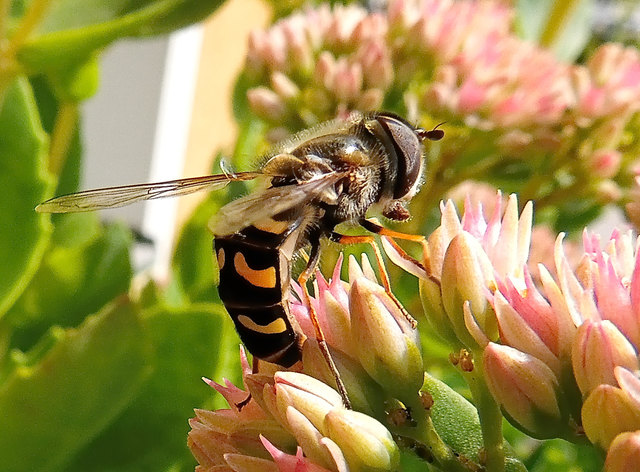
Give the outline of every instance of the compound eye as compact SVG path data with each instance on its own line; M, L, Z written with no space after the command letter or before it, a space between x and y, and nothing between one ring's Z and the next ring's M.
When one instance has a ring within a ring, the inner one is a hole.
M410 194L415 188L421 176L422 168L422 160L423 150L421 142L413 127L401 121L391 117L383 117L383 124L389 134L397 156L397 173L393 196L394 199L400 199Z

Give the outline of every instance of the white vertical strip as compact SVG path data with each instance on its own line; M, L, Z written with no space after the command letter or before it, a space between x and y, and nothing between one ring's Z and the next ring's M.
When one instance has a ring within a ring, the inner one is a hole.
M160 98L149 181L154 182L177 179L182 177L187 146L203 35L203 28L199 25L193 25L170 35ZM154 241L155 251L154 261L150 269L152 278L163 280L168 277L178 204L175 198L147 201L142 226L143 233Z

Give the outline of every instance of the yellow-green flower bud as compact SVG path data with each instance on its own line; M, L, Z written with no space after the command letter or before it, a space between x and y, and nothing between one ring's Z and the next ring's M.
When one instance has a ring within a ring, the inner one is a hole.
M347 461L352 472L379 471L390 471L399 470L399 450L390 433L382 424L373 418L356 411L343 409L334 409L327 414L324 423L324 427L328 437L334 441L341 449Z

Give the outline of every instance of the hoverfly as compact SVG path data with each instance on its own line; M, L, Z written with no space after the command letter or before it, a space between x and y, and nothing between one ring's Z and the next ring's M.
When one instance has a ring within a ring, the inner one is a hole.
M356 222L369 232L423 243L424 237L395 232L365 218L366 211L376 206L385 217L402 222L411 216L404 205L418 192L424 168L423 140L440 140L444 133L436 126L431 132L415 127L393 113L379 112L367 114L354 113L345 120L331 121L299 133L275 147L266 157L260 171L222 174L153 183L89 190L54 198L38 205L36 211L55 213L90 211L127 205L137 201L184 195L202 190L219 188L232 181L265 179L264 188L227 204L210 223L220 274L219 293L242 341L255 358L288 367L300 360L304 336L290 312L288 303L292 260L297 251L310 246L307 265L298 279L307 303L310 307L307 284L318 263L321 237L340 243L369 243L374 248L384 286L392 297L379 250L372 236L348 236L335 232L335 227L344 222ZM346 406L349 400L325 341L315 313L311 307L309 314L315 328L319 347L334 376Z

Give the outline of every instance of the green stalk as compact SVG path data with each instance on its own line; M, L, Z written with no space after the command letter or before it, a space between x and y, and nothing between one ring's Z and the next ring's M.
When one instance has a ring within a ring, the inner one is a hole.
M75 131L78 115L78 106L76 102L61 102L56 116L53 130L50 138L49 159L49 170L54 176L59 176L63 168L68 153L69 147Z
M9 41L9 45L7 49L8 56L13 57L28 38L41 22L52 1L53 0L33 0L30 4L28 10L20 22L17 29Z
M405 406L410 409L413 421L415 421L415 425L395 428L393 432L402 436L410 438L425 446L431 454L434 462L440 469L449 472L468 472L469 469L464 465L454 453L452 449L441 439L434 426L431 418L428 412L418 400Z
M30 4L28 9L11 38L8 38L8 25L11 0L0 0L0 109L2 106L6 90L20 71L20 66L16 59L17 52L32 32L40 23L52 0L33 0Z
M11 0L0 0L0 52L2 49L2 45L7 36L9 13L11 4Z
M474 371L464 374L465 379L469 385L479 417L483 438L485 455L486 459L485 468L486 472L503 472L505 469L505 460L504 441L502 429L502 423L503 417L499 406L489 391L484 379L482 360L482 352L475 351L473 354L474 362Z
M12 60L8 55L8 38L7 40L8 28L9 12L11 0L0 0L0 109L2 108L5 92L13 77L11 70L13 69Z
M539 44L544 47L549 48L553 46L563 31L566 24L577 7L581 0L567 0L563 1L557 1L551 2L552 4L545 26L539 40Z

